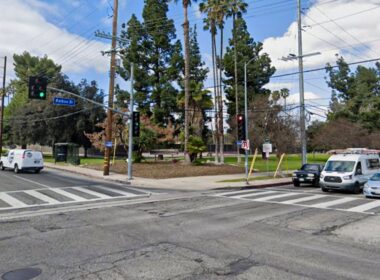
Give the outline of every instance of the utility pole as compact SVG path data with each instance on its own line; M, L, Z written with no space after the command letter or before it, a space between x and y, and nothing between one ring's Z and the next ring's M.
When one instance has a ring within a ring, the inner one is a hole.
M114 0L113 13L113 22L112 33L111 50L110 73L109 90L108 107L111 108L113 107L114 88L116 67L115 68L116 56L116 44L118 8L118 0ZM108 109L107 114L106 144L112 143L112 120L113 114L112 110ZM103 176L108 176L110 167L110 160L111 148L107 145L105 147Z
M133 77L134 71L134 65L135 64L131 63L130 78L131 84L130 103L129 116L130 114L129 121L129 135L128 154L128 180L132 180L132 166L133 140L133 130L132 132L133 124L133 116L132 118L134 107L134 75Z
M4 59L3 76L3 89L1 95L1 104L0 123L0 156L2 152L3 138L3 128L4 110L4 106L5 90L6 74L6 70L7 58L5 55Z
M301 0L297 0L298 10L298 52L299 74L299 83L300 105L300 134L301 142L302 160L302 164L305 164L307 161L306 130L305 117L304 91L304 87L303 66L303 59L302 40L302 36L301 13Z

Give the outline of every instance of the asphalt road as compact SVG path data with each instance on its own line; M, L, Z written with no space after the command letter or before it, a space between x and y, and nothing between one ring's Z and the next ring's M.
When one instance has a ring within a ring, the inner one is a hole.
M256 190L237 190L185 193L165 193L131 199L124 196L116 200L99 200L69 205L62 204L55 208L47 207L0 211L0 273L5 279L24 272L28 275L41 273L36 279L181 279L379 279L380 239L380 217L374 204L369 208L368 204L378 200L365 200L360 196L341 193L322 193L317 189L305 187L295 188L289 186ZM51 171L37 177L33 174L22 174L18 177L0 172L0 193L8 192L14 188L18 191L41 190L44 183L46 187L67 189L79 186L85 188L104 183L83 177ZM38 180L38 185L24 180ZM110 188L123 188L117 185L109 185ZM348 211L355 208L362 211ZM131 187L130 192L137 192Z

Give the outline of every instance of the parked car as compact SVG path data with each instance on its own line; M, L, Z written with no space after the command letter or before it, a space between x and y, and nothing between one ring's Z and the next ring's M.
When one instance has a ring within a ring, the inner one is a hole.
M7 168L9 169L13 169L15 173L19 173L21 171L27 170L31 170L38 174L44 167L42 152L37 151L22 149L13 149L0 158L0 169L3 170Z
M323 165L319 164L304 164L301 168L292 174L292 180L295 187L298 187L302 183L312 184L314 186L319 186L319 182L320 174L323 168Z
M343 154L339 155L334 155L329 158L325 165L320 177L320 184L322 191L326 192L330 190L343 190L355 193L360 193L364 185L373 174L380 172L380 162L379 155L373 154L370 155L366 154Z
M376 197L380 198L380 173L376 173L371 177L369 179L365 184L363 189L363 193L367 198Z

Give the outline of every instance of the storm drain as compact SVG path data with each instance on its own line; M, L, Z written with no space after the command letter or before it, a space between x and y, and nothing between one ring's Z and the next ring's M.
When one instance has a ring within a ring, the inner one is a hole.
M36 277L42 273L42 270L38 268L22 268L24 269L19 269L11 271L8 272L2 275L2 279L5 280L28 280Z

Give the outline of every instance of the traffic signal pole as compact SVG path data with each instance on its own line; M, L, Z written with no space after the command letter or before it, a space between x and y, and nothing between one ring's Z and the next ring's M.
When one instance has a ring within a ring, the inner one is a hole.
M3 89L1 95L1 104L0 123L0 156L2 152L3 138L3 128L4 110L4 106L5 90L6 74L6 70L7 58L5 55L4 59L3 76Z
M111 52L110 71L109 92L108 105L109 109L113 107L114 90L115 79L116 67L116 45L118 10L118 0L114 0L114 4L113 9L114 10L113 17L112 39L111 46ZM112 120L113 114L112 110L108 109L107 116L106 141L108 143L112 141L112 126L113 122ZM103 176L109 176L110 162L111 147L105 146Z

